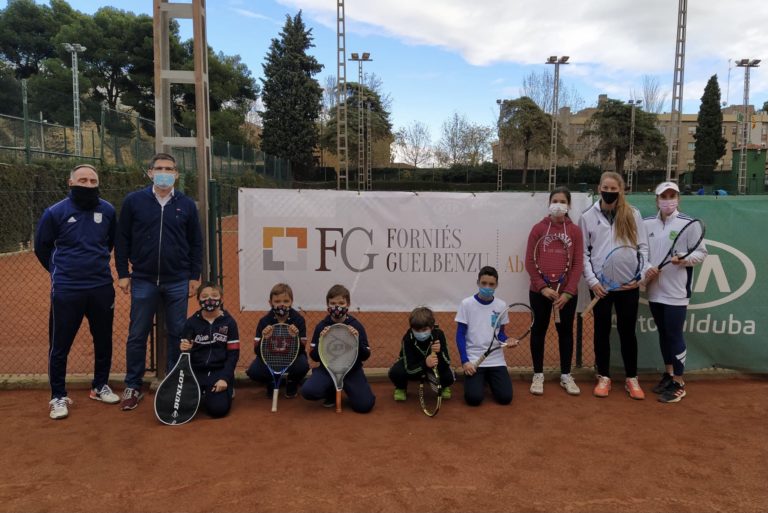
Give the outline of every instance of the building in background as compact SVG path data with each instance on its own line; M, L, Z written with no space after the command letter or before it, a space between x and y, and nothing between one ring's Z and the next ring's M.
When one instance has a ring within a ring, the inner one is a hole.
M582 135L585 130L591 116L597 111L597 107L591 107L572 113L568 107L564 107L559 110L559 124L564 144L571 152L570 156L559 156L557 165L562 167L569 166L577 167L584 163L598 166L605 171L616 171L615 163L612 158L604 159L595 154L596 140L582 139ZM743 116L743 107L739 105L723 108L723 135L727 140L726 153L718 163L715 172L731 172L734 160L734 152L738 155L741 142L741 132L739 128L739 121ZM679 138L680 146L678 168L681 174L690 172L694 169L695 135L697 127L697 114L682 114ZM749 110L750 134L748 149L765 152L768 145L768 112L756 111L751 105ZM501 156L502 167L506 169L522 169L524 156L522 151L504 152L500 156L498 142L494 142L492 149L494 162L498 163ZM545 169L548 163L548 153L546 148L543 152L529 155L529 169ZM670 112L657 115L657 127L668 141L670 131ZM635 159L636 170L641 173L646 168L642 162ZM598 105L609 98L605 94L598 96Z

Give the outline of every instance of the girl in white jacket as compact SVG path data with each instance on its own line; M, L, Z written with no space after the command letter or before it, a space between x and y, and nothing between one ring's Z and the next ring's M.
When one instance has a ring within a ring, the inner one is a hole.
M679 187L674 182L663 182L656 189L656 202L659 210L658 215L644 219L644 223L649 236L651 262L655 265L647 271L645 278L647 295L651 312L658 329L660 347L665 366L665 371L660 382L653 388L653 392L659 394L659 401L666 403L679 402L686 394L683 376L686 355L686 347L683 332L691 290L693 271L692 266L703 261L708 253L703 241L696 250L683 259L673 256L669 264L660 271L657 267L666 256L676 235L693 219L678 211L679 195Z
M579 224L583 234L584 258L583 275L594 296L601 298L594 307L594 349L597 372L597 383L592 393L597 397L607 397L611 389L610 366L610 334L612 322L612 312L615 307L621 350L625 371L625 389L631 398L641 400L645 397L637 378L637 338L635 333L639 298L639 282L634 282L612 291L607 291L600 282L595 271L601 269L607 255L616 247L626 245L637 248L648 266L648 245L646 232L639 211L627 203L624 193L625 185L621 176L613 172L604 172L601 176L599 187L601 198L581 215Z

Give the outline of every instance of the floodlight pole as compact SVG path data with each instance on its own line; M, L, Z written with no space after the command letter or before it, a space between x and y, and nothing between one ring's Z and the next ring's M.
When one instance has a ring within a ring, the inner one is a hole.
M749 103L750 69L754 67L759 67L760 59L741 59L736 62L736 67L744 67L744 89L743 108L744 110L741 129L741 139L740 156L738 178L738 194L742 195L746 194L747 156L747 148L750 138L750 125L748 113Z
M498 159L497 182L497 191L503 191L503 175L502 152L502 145L501 128L503 105L504 101L501 99L497 99L496 102L499 106L499 119L497 123L498 139L499 140L498 147Z
M552 112L552 121L551 138L549 168L548 189L551 193L556 184L557 152L558 128L558 106L559 84L559 65L568 63L569 56L563 56L559 58L556 56L551 56L547 59L546 64L552 64L555 66L553 91Z
M358 62L358 97L357 101L358 111L358 160L357 164L358 168L358 191L366 190L366 181L367 169L365 165L365 146L364 144L365 126L363 94L364 90L363 81L364 77L363 72L363 62L372 61L370 58L370 53L366 52L360 54L352 52L349 60Z
M348 160L347 117L346 65L345 28L345 9L344 0L337 0L337 78L336 99L337 121L337 189L342 189L342 181L344 189L348 189Z
M63 47L71 54L72 62L73 98L74 128L75 151L75 155L82 156L80 112L78 65L78 52L84 52L87 48L79 44L63 43Z
M629 192L633 191L634 172L633 163L634 147L635 125L635 111L636 107L639 107L643 100L629 100L628 102L631 107L631 121L628 158L629 158L627 177L627 185Z
M679 0L676 45L670 123L670 136L668 140L669 146L667 155L666 181L677 181L679 177L678 163L679 147L679 133L682 108L686 36L687 18L687 0Z

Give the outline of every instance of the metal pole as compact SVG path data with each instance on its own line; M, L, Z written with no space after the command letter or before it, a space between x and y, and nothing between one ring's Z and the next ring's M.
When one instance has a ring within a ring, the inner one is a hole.
M82 156L82 146L80 128L79 84L78 69L78 52L84 52L87 48L79 44L63 43L64 48L71 53L72 61L73 100L75 152L75 156Z
M739 156L739 168L737 182L738 194L743 195L747 193L746 181L747 169L747 148L749 143L750 137L749 104L750 68L757 67L761 61L758 59L741 59L735 64L739 67L744 67L744 81L743 116L741 130L741 146Z
M548 190L552 191L556 184L557 158L558 127L559 79L559 65L568 63L569 56L563 56L559 58L551 55L545 63L555 65L553 90L552 113L552 123L549 167Z
M366 148L366 186L367 190L372 190L372 165L373 161L372 144L373 139L372 134L372 102L367 102L367 125Z
M45 156L45 146L44 131L44 127L43 123L44 123L43 115L42 111L39 111L40 134L40 143L41 151L43 152L42 155Z
M627 184L628 189L631 193L633 190L634 170L633 166L634 144L635 122L635 108L642 103L642 100L630 100L628 102L631 106L631 123L629 143L628 161Z
M502 120L503 100L497 99L496 101L499 106L499 119L497 124L498 136L499 143L498 144L498 153L497 157L498 161L497 178L497 191L503 191L503 176L502 153L501 121Z
M346 59L345 36L345 11L344 0L337 0L337 79L336 98L337 120L337 189L342 189L342 180L344 183L344 188L348 190L348 152L347 129L346 78Z
M24 145L25 151L25 160L28 165L31 161L31 156L30 137L29 130L28 107L27 84L27 79L22 79L22 96L23 118Z
M669 146L667 156L666 181L678 180L679 174L678 165L680 120L682 111L683 90L687 17L687 0L679 0L675 59L673 85L670 124Z

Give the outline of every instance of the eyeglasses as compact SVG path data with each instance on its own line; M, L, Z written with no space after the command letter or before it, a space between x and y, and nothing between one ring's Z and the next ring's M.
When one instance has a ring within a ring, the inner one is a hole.
M151 168L155 171L176 171L176 168L174 167L153 167L155 168Z

